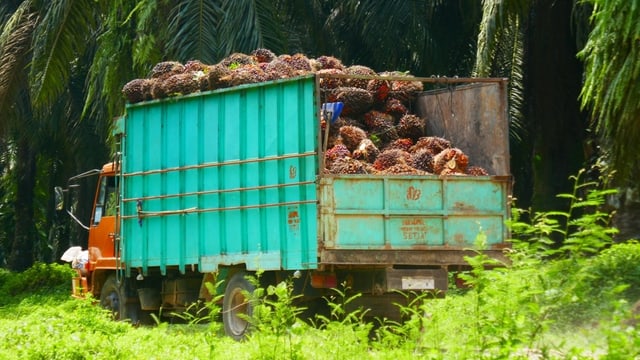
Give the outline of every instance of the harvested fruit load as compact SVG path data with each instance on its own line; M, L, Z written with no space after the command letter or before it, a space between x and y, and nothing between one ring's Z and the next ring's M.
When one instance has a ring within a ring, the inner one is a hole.
M294 77L313 73L318 75L321 103L343 102L343 109L340 117L328 126L326 120L322 118L322 130L328 132L328 145L325 154L325 172L333 174L457 175L488 175L484 169L476 166L469 166L469 159L460 149L453 147L449 141L426 133L426 120L412 113L413 103L419 93L424 90L423 83L407 73L396 71L377 72L368 67L360 65L345 66L339 59L331 56L322 56L312 59L302 54L278 55L267 49L257 49L249 54L235 53L226 57L216 64L208 65L196 60L183 64L173 61L164 61L155 65L147 78L133 80L124 85L122 92L129 103L134 103L241 85Z
M426 136L420 138L414 143L410 138L401 138L388 144L382 151L368 138L363 138L354 150L350 150L340 139L325 153L325 161L326 171L331 174L372 174L401 175L459 175L482 176L490 175L483 168L476 166L469 166L469 157L459 149L451 146L450 142L440 137ZM357 132L361 138L360 131L351 131Z
M208 65L196 60L190 61L184 64L174 61L166 61L156 64L151 71L148 78L133 80L123 86L122 92L125 98L131 103L184 95L195 92L212 90L244 84L248 84L292 77L313 73L323 70L339 69L341 74L345 68L338 59L332 57L324 56L314 59L309 59L303 54L285 55L278 56L268 49L258 49L249 54L234 53L226 57L216 64Z

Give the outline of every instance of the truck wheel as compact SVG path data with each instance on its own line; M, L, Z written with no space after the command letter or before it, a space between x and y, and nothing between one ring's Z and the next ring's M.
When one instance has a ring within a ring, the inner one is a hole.
M250 325L248 318L252 316L253 309L253 305L247 296L252 293L256 288L245 278L246 272L238 272L231 277L226 287L223 303L222 315L225 333L236 340L240 340L244 338L249 331Z
M114 320L130 320L133 324L138 322L138 310L139 304L127 304L127 299L125 285L124 281L118 282L115 275L110 275L103 285L100 296L100 305L104 308L111 311Z

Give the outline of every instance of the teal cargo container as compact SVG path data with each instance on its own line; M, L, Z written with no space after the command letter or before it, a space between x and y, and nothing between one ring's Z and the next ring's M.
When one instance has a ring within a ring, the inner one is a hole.
M158 268L165 275L168 267L177 267L183 274L188 266L203 272L213 272L223 265L244 264L247 270L293 270L317 268L317 218L318 134L315 77L303 78L258 85L246 85L219 91L129 106L124 121L124 135L122 145L122 260L128 269L139 268L145 275L150 267Z
M289 278L304 300L320 299L334 288L344 286L363 295L350 304L366 306L373 314L393 316L394 304L406 299L396 294L395 290L447 291L448 272L467 269L466 256L473 255L479 238L486 245L481 250L493 258L502 259L508 233L505 223L509 215L510 186L506 86L505 79L460 79L410 78L430 89L416 94L410 109L426 121L426 135L447 138L490 174L485 176L429 175L332 174L325 168L325 154L333 128L331 116L323 111L323 104L331 102L320 85L325 76L344 81L346 76L316 74L130 104L118 122L116 133L122 149L115 161L98 170L73 177L73 181L97 172L100 176L89 233L88 266L74 281L74 294L81 295L88 289L121 318L134 318L147 311L163 310L164 314L186 309L196 300L213 298L205 283L223 279L222 317L227 334L241 339L249 325L241 314L251 314L252 305L244 295L255 287L244 275L260 272L263 286ZM374 76L354 76L359 80L381 80Z

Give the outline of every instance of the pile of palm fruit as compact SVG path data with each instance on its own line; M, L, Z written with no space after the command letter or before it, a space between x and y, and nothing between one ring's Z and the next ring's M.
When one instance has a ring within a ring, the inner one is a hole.
M417 94L423 90L422 82L412 80L413 76L404 72L390 71L377 73L369 67L358 65L346 66L337 58L330 56L321 56L312 60L301 54L275 56L269 49L257 49L249 54L233 53L215 65L207 65L195 60L184 64L173 61L165 61L154 66L148 78L132 80L122 88L123 95L131 103L184 95L196 92L213 90L240 85L289 78L314 73L319 79L321 103L343 102L342 114L333 122L321 118L323 131L328 131L328 141L325 156L325 172L332 174L447 175L488 175L484 169L476 166L469 166L468 156L445 139L425 134L426 120L412 113L411 109Z

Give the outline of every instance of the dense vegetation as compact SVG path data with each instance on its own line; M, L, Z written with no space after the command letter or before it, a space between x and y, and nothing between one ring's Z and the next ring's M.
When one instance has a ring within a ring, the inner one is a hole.
M258 48L268 48L279 54L299 52L314 57L325 54L341 58L346 65L364 64L377 71L393 70L408 71L419 76L493 76L509 78L511 127L511 168L515 179L514 192L522 207L532 206L537 210L557 209L561 204L554 194L569 191L564 178L600 158L617 170L622 187L635 177L638 165L633 148L638 138L636 88L638 28L636 24L638 0L591 0L587 1L525 0L444 1L438 0L313 0L303 1L153 0L135 1L116 0L2 0L0 4L0 169L0 266L19 271L27 268L35 261L49 262L57 260L66 247L86 244L86 237L65 225L67 219L53 210L53 186L64 185L69 177L104 164L115 149L109 137L112 117L123 114L125 100L119 90L130 80L147 76L155 63L163 60L216 62L234 52L249 52ZM88 185L80 195L78 213L86 221L93 196Z
M347 312L345 305L359 296L340 286L329 300L329 313L313 317L311 321L303 322L298 316L302 311L287 281L268 288L258 288L251 298L257 303L251 320L254 330L245 342L236 342L222 335L221 324L218 320L220 309L215 301L202 308L180 315L175 322L163 318L154 326L134 327L127 323L112 321L108 313L93 304L91 299L81 300L69 298L71 271L67 266L52 264L37 264L21 274L0 269L0 359L26 358L71 359L227 358L242 359L355 359L368 358L389 359L418 358L433 359L629 359L640 355L640 332L637 328L632 305L640 296L640 242L613 243L611 237L615 230L607 225L611 215L598 210L611 191L600 187L599 183L586 181L582 172L573 178L575 192L560 197L570 202L569 212L557 211L533 214L531 223L519 221L517 215L511 225L514 237L508 264L494 269L495 263L481 254L468 258L472 271L460 275L467 286L460 289L452 287L445 298L437 298L430 294L418 294L409 306L401 308L405 321L397 322L381 319L366 321L366 309ZM560 234L565 245L553 248L550 234ZM476 245L482 249L483 235L479 234Z

